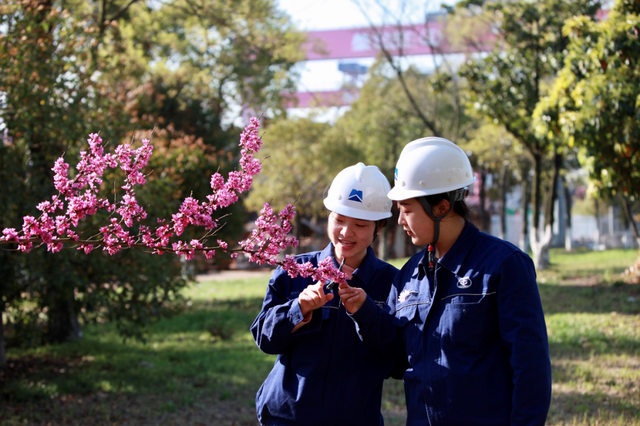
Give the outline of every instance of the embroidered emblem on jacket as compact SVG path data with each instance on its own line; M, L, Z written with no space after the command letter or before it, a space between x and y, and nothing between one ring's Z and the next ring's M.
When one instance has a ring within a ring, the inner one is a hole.
M405 302L407 298L410 294L411 293L408 289L404 289L400 294L398 298L398 302L401 303Z
M470 278L468 277L462 277L464 278L460 278L457 283L457 287L463 289L469 288L472 284L472 282Z

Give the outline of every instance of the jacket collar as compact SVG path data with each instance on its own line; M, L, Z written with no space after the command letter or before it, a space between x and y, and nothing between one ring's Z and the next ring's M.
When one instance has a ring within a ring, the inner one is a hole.
M469 254L477 239L480 232L477 227L467 220L464 228L460 235L449 251L438 261L441 265L456 275L462 267L463 263Z
M457 240L449 250L437 263L451 272L457 274L461 268L463 263L477 239L480 232L478 228L469 221L467 220L463 229ZM418 265L420 277L421 278L426 274L427 268L427 251L425 248L424 254Z

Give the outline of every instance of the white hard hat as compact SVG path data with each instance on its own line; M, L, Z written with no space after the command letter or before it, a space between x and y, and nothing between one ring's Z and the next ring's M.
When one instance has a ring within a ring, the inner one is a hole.
M391 217L391 211L392 201L386 196L390 189L390 185L387 179L376 166L367 166L360 162L341 171L334 179L326 197L323 201L326 208L331 211L342 215L358 219L375 221Z
M476 180L468 157L461 148L449 140L438 137L425 137L408 143L403 149L397 162L394 177L394 187L388 194L389 198L396 201L449 192L467 187Z

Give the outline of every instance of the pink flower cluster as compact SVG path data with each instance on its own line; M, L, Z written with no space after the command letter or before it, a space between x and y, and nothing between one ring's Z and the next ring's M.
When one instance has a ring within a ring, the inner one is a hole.
M335 268L332 257L328 257L319 262L318 266L316 268L311 262L297 263L295 257L291 256L287 256L280 264L283 269L292 277L300 276L307 277L311 276L316 281L322 281L331 280L336 282L339 284L347 284L347 274Z
M217 246L211 247L204 244L219 226L218 219L213 217L215 211L237 202L240 194L251 189L254 176L261 171L261 163L255 156L263 144L259 132L260 125L257 118L252 117L249 124L240 135L241 153L240 170L230 172L226 179L219 173L212 174L210 184L212 192L203 203L188 196L168 223L165 219L158 219L155 229L140 223L148 215L136 198L135 187L147 183L144 171L154 150L149 140L143 140L141 146L135 149L128 143L117 147L114 154L104 154L101 136L95 133L88 136L89 151L82 151L73 178L68 177L70 167L61 156L54 164L54 185L58 192L50 201L41 202L37 207L42 213L38 219L31 216L24 216L22 229L8 228L2 230L0 244L15 243L19 251L28 252L38 245L46 244L48 251L59 252L66 244L88 253L99 246L112 255L125 248L145 248L158 255L170 252L185 256L187 260L193 259L196 252L202 252L208 258L213 258L217 249L236 257L241 250L248 255L251 262L261 264L280 265L292 276L312 276L317 280L332 280L346 283L346 275L335 268L330 258L316 267L310 264L299 264L290 255L281 260L277 257L289 246L297 247L298 239L289 235L296 209L290 204L277 215L266 202L250 236L239 244L241 249L229 250L228 243L217 239ZM105 197L99 195L105 170L119 168L125 172L125 180L121 188L124 192L120 201L111 202ZM82 219L101 210L107 211L110 215L107 224L99 228L99 233L85 238L75 230ZM177 239L190 226L202 227L206 231L202 237L188 242ZM132 233L133 224L138 226L136 233Z
M249 261L259 264L269 264L273 265L278 263L278 255L289 246L298 247L298 240L293 236L287 236L292 228L291 222L295 214L295 208L289 204L277 215L274 214L273 209L266 202L260 212L260 215L255 222L256 226L249 237L245 240L239 243L244 252L249 255Z

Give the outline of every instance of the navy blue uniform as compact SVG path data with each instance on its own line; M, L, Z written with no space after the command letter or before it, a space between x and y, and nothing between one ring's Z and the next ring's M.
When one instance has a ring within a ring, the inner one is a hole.
M353 315L362 338L392 357L401 346L408 365L404 378L408 412L407 425L486 426L544 425L550 404L551 392L551 369L546 328L533 263L528 256L512 244L483 233L469 222L453 246L437 263L433 271L429 272L425 250L412 257L404 266L394 282L387 304L392 316L379 309L369 300Z
M303 319L297 297L307 286L314 283L312 278L291 277L279 267L271 277L261 311L250 328L255 341L263 352L278 355L272 370L258 392L256 398L257 415L262 425L349 426L361 425L365 426L384 425L380 411L383 380L391 374L391 362L381 354L372 353L358 337L352 321L340 301L337 287L333 290L334 298L321 308L314 311L310 322L292 334L292 328ZM372 249L368 248L365 258L354 272L349 284L355 287L362 287L377 305L383 306L389 294L390 288L398 269L376 258ZM295 257L299 263L311 262L315 267L321 260L333 255L333 245L331 244L322 251L305 254Z

